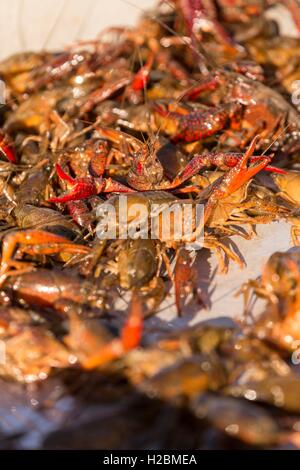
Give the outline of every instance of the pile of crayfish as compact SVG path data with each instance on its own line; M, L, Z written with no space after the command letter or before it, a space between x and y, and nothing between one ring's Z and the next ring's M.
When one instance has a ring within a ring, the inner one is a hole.
M68 420L39 444L47 448L225 448L300 448L300 382L298 353L300 349L300 228L300 115L291 94L300 72L300 5L298 1L161 0L153 11L145 12L135 27L110 27L91 41L78 41L61 51L21 52L0 62L0 78L5 84L5 103L0 110L0 230L1 248L0 271L0 340L6 357L0 361L1 388L7 382L18 383L36 396L44 384L60 378L79 394L87 387L94 407L90 418L82 423ZM152 321L167 300L172 300L179 316L184 316L192 304L201 312L207 305L198 283L197 256L208 249L217 257L218 269L226 275L229 262L244 266L243 254L233 248L240 238L250 239L256 236L255 225L289 221L294 251L274 253L262 270L261 277L242 286L238 295L244 295L246 309L230 326L214 325L208 322L170 332L160 317L154 329ZM284 37L270 12L281 6L292 21L296 37ZM0 447L21 446L19 435L8 442L0 425ZM257 319L252 316L252 300L263 299L264 311ZM41 412L50 407L53 393L39 399ZM133 237L122 235L129 222L136 230ZM188 208L190 232L182 233ZM109 420L100 410L105 405L111 407ZM108 207L114 210L115 219L104 218ZM169 231L161 229L169 213ZM197 207L203 208L199 225ZM122 212L120 201L127 202ZM201 233L202 247L197 245Z

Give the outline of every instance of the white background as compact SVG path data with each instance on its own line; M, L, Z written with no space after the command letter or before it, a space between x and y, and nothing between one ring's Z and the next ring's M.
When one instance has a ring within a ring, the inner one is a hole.
M148 8L154 4L155 0L130 0L131 5L123 0L0 0L0 58L4 57L11 53L24 49L40 49L44 47L53 48L62 47L67 43L76 39L92 38L104 28L113 25L134 24L138 16L144 8Z

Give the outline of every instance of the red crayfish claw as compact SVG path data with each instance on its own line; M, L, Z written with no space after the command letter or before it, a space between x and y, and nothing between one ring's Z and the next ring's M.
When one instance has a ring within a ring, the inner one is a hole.
M62 180L67 182L67 184L71 186L71 190L59 197L53 197L48 200L48 202L55 203L62 203L79 200L86 199L93 196L97 195L101 193L116 192L134 192L134 189L129 188L122 184L109 178L94 178L89 176L81 178L73 178L63 170L59 164L56 164L56 170L57 174Z

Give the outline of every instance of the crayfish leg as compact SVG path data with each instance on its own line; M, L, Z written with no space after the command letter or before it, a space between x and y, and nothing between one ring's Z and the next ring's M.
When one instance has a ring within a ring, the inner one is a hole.
M187 250L183 249L179 249L177 256L174 272L175 301L177 310L178 316L181 316L182 312L183 305L186 295L190 291L191 285L193 282L193 269L191 266L191 258Z
M140 343L142 335L143 323L143 310L141 301L139 295L135 292L133 292L130 308L129 316L122 330L121 335L121 340L124 351L130 350L138 346Z
M123 356L127 352L137 347L140 343L142 335L143 325L143 309L139 295L135 292L133 292L128 318L121 332L120 338L114 339L106 345L100 348L99 352L81 361L82 366L86 369L90 370L104 365Z
M177 254L174 272L175 303L177 308L178 316L181 316L182 314L183 305L188 294L191 293L198 303L200 305L204 308L207 308L206 302L205 302L201 293L197 285L197 277L195 268L192 264L192 260L189 252L185 249L181 248Z
M300 234L300 227L293 225L291 228L291 235L292 241L294 246L300 246L300 242L299 238Z
M52 254L62 252L64 251L70 253L81 253L85 254L91 250L88 247L70 242L67 238L44 231L40 230L26 230L9 234L3 239L2 256L0 268L0 276L7 274L8 268L11 266L17 266L21 263L12 259L16 248L18 244L21 246L21 250L30 254Z

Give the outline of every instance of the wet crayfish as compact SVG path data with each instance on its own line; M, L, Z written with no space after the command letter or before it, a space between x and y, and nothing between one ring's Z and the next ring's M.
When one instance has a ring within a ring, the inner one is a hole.
M299 269L300 257L298 251L285 253L275 252L269 259L263 269L262 276L257 280L250 280L243 288L247 307L250 292L253 290L256 296L264 298L267 302L266 311L253 327L253 331L261 338L265 338L278 344L282 347L288 350L293 350L298 347L300 339L299 324L299 296L300 292L299 285Z
M142 332L142 315L141 306L138 299L133 297L128 318L121 332L120 338L112 338L110 333L96 320L83 320L77 312L75 306L66 307L67 329L55 334L51 327L41 319L40 323L34 319L34 312L30 313L15 307L0 307L1 327L0 337L5 344L7 360L0 367L0 375L12 377L20 381L29 383L39 380L45 380L53 368L59 369L63 368L78 367L88 370L107 365L111 362L120 358L130 350L139 345Z
M3 439L6 418L0 433L0 446L22 447L32 440L26 436L27 426L36 436L49 418L62 416L63 430L56 423L52 438L63 445L125 447L132 441L140 448L275 448L293 445L299 448L300 382L297 369L300 337L300 260L299 251L275 252L262 268L262 276L242 286L246 307L236 321L199 322L214 300L214 292L223 283L205 248L216 254L220 271L227 273L229 260L244 268L244 253L239 242L254 237L257 225L280 221L291 221L293 243L299 244L299 182L300 116L288 94L299 69L298 38L281 38L276 22L269 18L280 4L291 12L297 31L300 26L298 1L252 0L172 0L160 3L152 13L144 14L137 26L109 28L91 41L78 41L59 51L21 52L0 62L0 78L5 81L7 101L0 109L0 344L6 351L6 361L0 361L1 395L12 380L27 384L47 380L47 384L27 387L25 397L31 393L46 395L46 400L31 400L23 424ZM265 303L263 313L255 318L249 301L261 297ZM52 395L57 400L59 413L52 412ZM59 393L68 394L68 400L59 401ZM206 313L233 315L223 310ZM71 412L65 419L65 401ZM7 415L16 408L5 405ZM29 419L34 406L34 419ZM43 443L51 446L51 438Z

